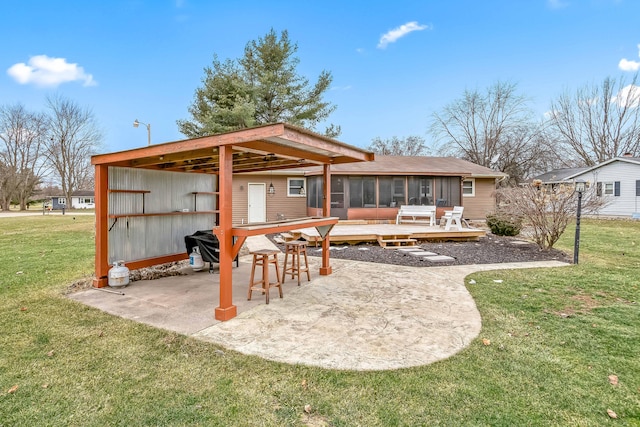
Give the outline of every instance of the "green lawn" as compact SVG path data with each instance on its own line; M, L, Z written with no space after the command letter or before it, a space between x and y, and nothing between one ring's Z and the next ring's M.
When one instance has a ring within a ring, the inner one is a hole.
M484 319L482 333L470 347L450 359L424 367L382 372L345 372L276 363L234 353L220 347L111 316L64 298L68 284L93 272L93 216L63 216L0 218L0 426L62 426L151 425L254 426L309 425L313 426L550 425L567 426L640 425L640 223L628 221L583 221L580 265L566 268L488 272L471 276L477 283L468 286ZM568 230L558 247L572 252L573 230ZM617 375L618 385L611 385L609 375ZM615 421L607 413L608 408L617 414Z

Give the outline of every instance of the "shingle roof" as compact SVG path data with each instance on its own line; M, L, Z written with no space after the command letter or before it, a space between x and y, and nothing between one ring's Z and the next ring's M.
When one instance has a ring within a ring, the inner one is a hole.
M584 167L580 168L568 168L556 169L537 176L531 179L534 180L539 180L545 183L556 183L564 181L567 178L573 175L578 174L582 172L587 170L589 168Z
M374 161L332 165L331 174L360 174L383 175L429 175L452 176L487 177L501 178L507 175L473 163L468 161L452 157L406 156L388 156L376 155ZM310 175L318 173L321 169L306 169Z

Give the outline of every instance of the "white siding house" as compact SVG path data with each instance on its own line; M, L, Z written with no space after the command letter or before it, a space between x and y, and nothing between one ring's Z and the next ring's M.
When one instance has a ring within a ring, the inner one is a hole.
M566 181L584 180L592 185L596 185L598 195L608 198L610 203L600 210L598 214L610 216L640 217L640 157L618 157L594 166L582 171L566 177Z

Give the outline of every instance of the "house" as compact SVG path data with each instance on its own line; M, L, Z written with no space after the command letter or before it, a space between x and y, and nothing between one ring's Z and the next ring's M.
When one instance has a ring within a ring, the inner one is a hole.
M74 209L93 209L95 206L95 202L94 191L90 190L80 190L72 192L71 203L67 203L66 196L51 196L51 205L52 209L57 210L73 208Z
M532 181L537 180L542 182L543 184L552 186L560 184L565 184L567 178L576 174L581 173L587 170L589 168L584 167L580 168L567 168L555 169L540 175L539 175L532 179Z
M564 172L560 171L556 178L551 179L550 172L535 178L541 180L543 184L572 183L579 180L583 180L590 186L595 186L597 196L607 198L609 203L599 210L598 214L610 216L635 217L640 216L640 158L628 156L617 157L588 168L569 169Z
M379 156L374 161L331 165L331 215L342 220L377 220L382 222L395 220L400 205L436 205L439 218L446 209L461 205L465 207L464 216L468 219L485 219L487 214L495 211L495 191L497 182L507 177L507 175L467 161L450 157L404 156ZM247 223L319 215L322 208L322 170L316 167L275 171L268 174L235 174L233 179L234 195L234 223Z

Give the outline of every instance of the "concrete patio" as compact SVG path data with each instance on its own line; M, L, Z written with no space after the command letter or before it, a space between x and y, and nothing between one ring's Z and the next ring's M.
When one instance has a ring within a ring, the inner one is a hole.
M300 288L295 280L288 278L283 287L284 299L278 298L276 288L271 291L270 304L266 305L264 296L255 291L251 301L246 301L251 263L250 256L244 256L233 270L233 303L238 307L238 316L225 322L214 320L214 309L218 304L218 274L187 271L187 275L133 282L127 287L115 289L118 293L89 289L71 294L70 298L112 314L221 345L225 348L275 361L345 370L385 370L424 365L449 357L466 347L481 331L481 318L474 301L464 286L464 277L473 272L501 269L556 267L568 265L557 261L521 263L418 268L332 259L333 275L319 276L320 258L309 257L312 275L310 283L304 276ZM259 240L253 244L264 245L264 241Z

